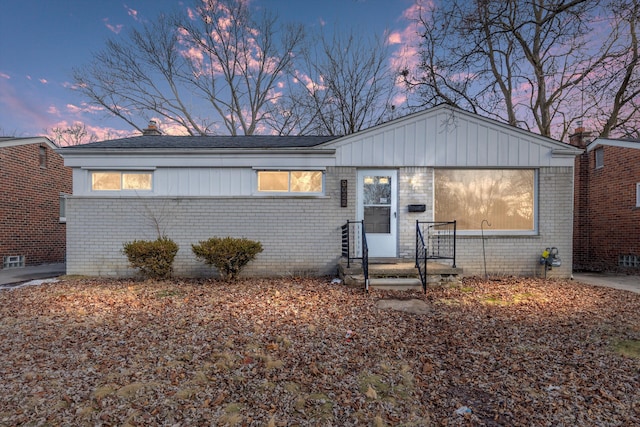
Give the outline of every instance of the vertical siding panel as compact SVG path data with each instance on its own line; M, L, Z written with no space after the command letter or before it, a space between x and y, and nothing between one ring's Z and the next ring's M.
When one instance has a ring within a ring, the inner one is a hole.
M488 129L488 140L486 148L486 152L487 160L486 166L496 164L498 160L499 140L498 142L499 135L496 129Z
M525 166L529 164L529 153L528 146L533 145L532 141L528 141L520 138L519 143L519 154L518 165L521 166Z
M477 130L476 140L474 146L470 151L473 151L473 155L470 159L471 165L482 166L487 166L488 135L488 130L487 126L482 125L478 125Z
M509 150L509 161L508 166L517 166L519 158L519 142L520 138L516 136L510 135L508 140Z
M499 140L498 141L498 166L504 166L508 165L509 153L509 142L508 135L504 132L500 132L498 136Z
M411 159L405 156L405 126L401 126L395 130L393 138L392 153L393 165L412 165L415 163L415 159Z

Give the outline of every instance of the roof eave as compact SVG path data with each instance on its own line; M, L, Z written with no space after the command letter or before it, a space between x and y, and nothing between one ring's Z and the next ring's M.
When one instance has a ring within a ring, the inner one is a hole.
M211 148L207 149L197 148L191 149L187 148L179 149L175 148L167 149L161 149L157 148L151 149L124 149L108 148L84 149L80 150L74 149L62 148L55 150L63 156L83 156L106 155L112 156L123 155L129 156L134 155L201 155L205 154L214 155L289 155L293 154L300 155L331 155L335 154L336 149L290 148L273 148L255 149L227 148L219 149Z

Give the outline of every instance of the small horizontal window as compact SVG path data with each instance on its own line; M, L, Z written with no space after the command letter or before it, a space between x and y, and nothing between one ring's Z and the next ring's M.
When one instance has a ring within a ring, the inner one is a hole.
M133 190L144 190L148 191L152 189L152 174L148 172L92 172L91 174L93 191L110 191Z
M280 193L319 194L323 192L323 171L257 171L258 192Z

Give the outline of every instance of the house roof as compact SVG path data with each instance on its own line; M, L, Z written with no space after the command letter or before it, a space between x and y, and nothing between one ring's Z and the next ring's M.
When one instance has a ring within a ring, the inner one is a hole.
M336 138L332 136L285 136L263 135L239 136L178 136L156 135L143 135L132 137L103 141L63 148L60 152L80 152L90 150L112 150L131 149L135 150L156 149L178 150L199 149L272 149L295 148L306 148L313 147Z
M0 148L16 146L28 145L33 144L44 144L48 146L52 149L57 149L58 147L49 139L45 137L0 137Z
M628 139L617 139L601 138L597 138L587 145L587 149L586 147L587 152L591 151L598 146L602 145L633 149L640 149L640 140Z

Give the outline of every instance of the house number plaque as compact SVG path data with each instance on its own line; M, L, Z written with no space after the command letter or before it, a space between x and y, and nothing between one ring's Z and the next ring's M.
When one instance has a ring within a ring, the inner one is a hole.
M347 192L347 180L341 180L340 183L340 189L341 203L341 207L347 207L347 197L348 193Z

